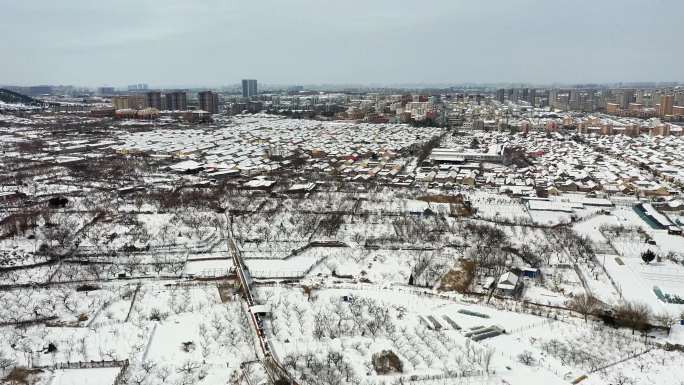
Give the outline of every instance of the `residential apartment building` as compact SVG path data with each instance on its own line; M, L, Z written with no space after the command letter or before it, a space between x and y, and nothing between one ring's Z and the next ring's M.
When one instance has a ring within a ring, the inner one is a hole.
M660 104L659 111L661 116L670 115L674 114L673 113L673 105L674 99L673 95L661 95L660 100Z
M208 112L212 114L218 114L219 110L218 94L214 92L210 91L204 91L198 93L198 97L200 106L200 109Z
M116 110L127 109L133 109L140 110L148 107L146 95L128 95L124 96L116 96L112 97L112 104Z
M187 96L186 92L177 91L175 92L169 92L165 94L165 109L172 111L183 111L187 110Z
M258 92L257 89L257 80L255 79L243 79L242 82L242 96L246 98L256 96Z
M152 108L154 108L158 110L162 110L162 97L160 92L156 91L150 91L152 92L148 92L145 94L146 100L146 106Z

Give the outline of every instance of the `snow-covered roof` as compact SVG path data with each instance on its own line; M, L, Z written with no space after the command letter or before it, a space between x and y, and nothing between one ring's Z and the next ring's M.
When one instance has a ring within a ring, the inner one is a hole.
M255 314L260 313L270 313L271 311L270 307L267 305L254 305L250 307L250 311Z
M202 167L202 164L199 163L193 160L187 160L175 164L170 166L171 169L175 171L185 171L198 169Z
M514 290L517 285L518 280L518 276L514 274L511 272L507 272L503 274L502 274L498 281L497 286L497 288L508 290Z

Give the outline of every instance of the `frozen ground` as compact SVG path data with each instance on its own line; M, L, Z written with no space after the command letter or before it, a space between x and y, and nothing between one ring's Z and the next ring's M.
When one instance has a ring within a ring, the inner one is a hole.
M622 374L634 380L638 384L677 384L681 377L676 369L684 362L684 356L676 352L667 352L644 344L643 338L616 330L608 329L595 325L587 325L579 321L558 322L533 328L517 333L495 337L486 341L487 345L497 348L501 353L502 359L508 358L512 361L518 361L518 356L524 352L528 352L532 358L531 367L551 373L569 382L583 375L588 377L583 383L595 385L614 384L617 377Z
M55 371L51 379L44 385L92 385L113 384L116 376L120 371L120 368L103 368L81 369L73 369L59 370Z

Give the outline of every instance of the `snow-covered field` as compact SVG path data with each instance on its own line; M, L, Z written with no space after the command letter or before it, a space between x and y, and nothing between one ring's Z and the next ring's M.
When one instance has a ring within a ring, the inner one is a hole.
M92 368L90 369L68 369L55 371L52 378L46 385L91 385L112 384L120 370L120 368Z
M261 288L258 293L271 306L273 315L268 328L280 356L287 363L295 357L313 353L315 357L322 360L331 352L339 352L355 377L364 378L369 370L367 364L373 354L387 348L397 353L405 365L402 375L408 377L414 376L425 377L444 374L449 378L461 375L484 376L487 369L485 361L486 349L463 336L452 324L464 329L496 325L508 328L518 328L544 321L537 317L466 304L455 304L450 301L429 298L391 290L377 290L327 289L315 290L313 301L308 301L299 289ZM444 328L439 332L430 330L424 320L429 317L439 319ZM304 373L308 370L295 362L291 363ZM478 316L460 313L464 310L476 312ZM373 382L382 381L382 377L374 377ZM453 362L460 363L456 368ZM448 323L445 316L453 322ZM343 297L350 298L347 302Z
M584 383L595 385L600 384L615 384L616 378L622 374L633 379L639 384L677 384L680 377L676 370L684 361L684 357L680 353L664 351L645 344L643 337L618 330L591 324L584 324L578 320L556 322L529 329L522 332L499 336L486 340L486 344L497 348L502 358L517 361L520 354L528 353L530 358L529 366L555 375L567 381L571 381L583 375L588 375Z

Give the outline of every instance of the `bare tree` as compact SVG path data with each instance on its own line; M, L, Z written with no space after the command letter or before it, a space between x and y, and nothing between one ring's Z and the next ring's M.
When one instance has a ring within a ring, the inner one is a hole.
M133 384L138 385L142 385L145 381L147 377L147 373L146 373L142 371L136 373L131 377L129 379Z
M370 333L374 340L382 328L382 326L378 320L372 319L365 323L366 330Z
M172 259L170 258L166 260L166 262L170 269L175 275L179 275L183 270L185 263L182 259Z
M161 272L162 272L166 264L165 262L159 254L155 254L153 257L152 264L153 269L159 276Z
M649 325L649 320L651 316L650 308L646 304L633 302L625 302L617 307L614 312L615 319L618 323L631 329L633 334L635 330L644 331Z
M491 364L495 351L496 350L492 347L487 347L483 352L482 363L484 368L487 373L489 373L490 368Z
M672 325L674 325L679 319L667 311L665 309L659 313L653 316L653 319L657 325L667 330L668 336L670 335Z
M82 360L85 361L88 359L87 340L86 336L81 336L78 340L78 350L82 357Z
M588 316L592 314L599 309L599 301L594 297L590 294L584 294L575 296L569 303L568 307L572 310L583 315L585 322L588 320Z
M15 365L16 363L14 360L8 357L3 353L5 352L0 351L0 373L4 373L7 369Z
M76 301L73 297L73 293L70 289L66 288L62 288L56 293L56 297L61 301L63 306L68 310L73 313L76 309Z
M140 267L142 262L142 258L140 256L136 255L130 255L127 262L124 266L124 269L129 276L133 276L135 272L139 270Z
M134 204L136 208L137 211L140 212L142 207L145 203L144 196L141 194L138 195L137 194L134 200Z
M43 229L43 233L50 246L52 246L55 241L59 247L64 248L69 246L76 229L77 225L71 218L63 216L52 216L56 223L48 223Z
M146 360L141 363L141 367L146 374L150 374L155 367L156 367L156 363L150 360Z
M621 372L618 372L613 378L611 383L614 385L634 385L635 381L631 378L626 376Z
M519 354L517 358L519 362L525 365L530 366L534 365L535 361L533 354L529 351L526 350Z
M170 375L171 371L168 366L162 366L157 369L156 373L155 373L157 378L158 378L163 382L161 383L165 383L167 379Z
M198 369L201 367L200 363L193 361L189 360L185 360L176 370L178 373L191 375L192 374Z

